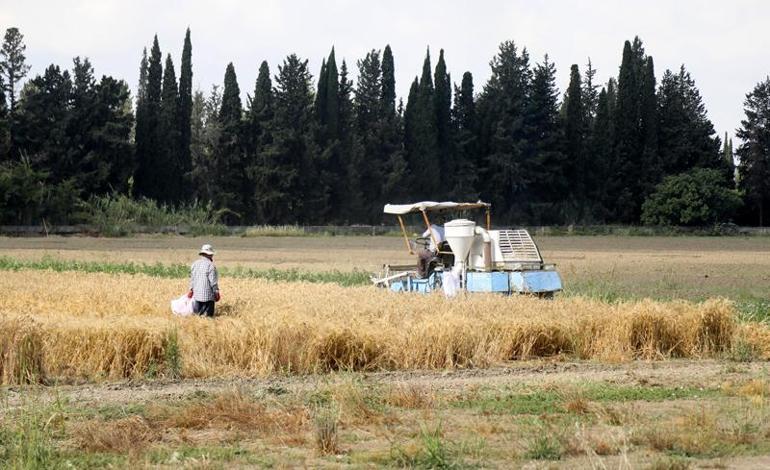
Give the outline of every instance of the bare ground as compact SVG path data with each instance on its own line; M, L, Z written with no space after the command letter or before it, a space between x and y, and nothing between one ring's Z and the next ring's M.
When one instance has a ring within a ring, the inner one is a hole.
M754 377L770 377L769 364L762 362L740 364L714 360L637 361L618 364L608 364L551 360L533 360L512 362L484 369L461 369L441 371L409 371L352 373L372 385L406 385L427 386L441 392L458 392L481 386L492 388L555 385L565 385L592 382L602 382L618 385L639 385L647 387L688 387L719 388L723 383ZM64 395L79 403L122 404L181 398L191 393L203 391L212 393L243 388L252 390L302 392L345 379L349 374L338 374L275 376L260 378L194 379L178 381L126 381L69 385L60 384L48 389L54 395ZM6 387L6 399L11 406L20 402L30 390L25 387Z

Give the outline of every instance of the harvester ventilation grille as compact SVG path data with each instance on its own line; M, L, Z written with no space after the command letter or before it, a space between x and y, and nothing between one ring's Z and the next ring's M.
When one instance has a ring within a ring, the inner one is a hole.
M505 262L522 263L542 263L542 258L538 249L527 230L520 229L518 230L499 230L499 246Z

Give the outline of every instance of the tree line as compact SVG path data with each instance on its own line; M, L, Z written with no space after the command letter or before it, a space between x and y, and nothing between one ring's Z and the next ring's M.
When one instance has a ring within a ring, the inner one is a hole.
M770 195L770 78L757 84L744 101L746 116L736 134L742 142L734 153L731 140L718 137L694 80L684 65L657 78L653 60L638 37L624 43L618 75L601 84L589 59L585 66L571 65L568 89L562 94L556 86L556 65L546 56L536 62L516 42L504 41L490 62L491 76L479 89L468 71L456 83L449 74L443 49L436 58L427 49L421 72L412 80L405 102L396 95L394 54L389 46L372 50L355 62L358 73L354 83L345 59L338 61L333 47L314 79L307 60L291 53L273 71L262 61L245 103L233 63L226 65L223 84L206 93L193 89L192 41L189 28L184 38L178 77L171 54L163 56L157 36L141 56L135 104L126 81L107 76L97 79L88 58L75 57L70 71L53 64L28 81L23 35L15 28L7 29L0 56L0 220L4 223L77 222L81 203L96 195L121 194L174 206L209 200L228 224L338 224L383 222L382 205L420 200L482 200L492 202L497 221L524 224L617 223L629 224L702 225L731 221L763 225Z

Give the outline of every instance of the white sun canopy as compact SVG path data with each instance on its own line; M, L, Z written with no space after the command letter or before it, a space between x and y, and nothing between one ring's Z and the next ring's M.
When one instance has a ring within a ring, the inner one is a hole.
M454 202L445 202L424 201L410 204L385 204L383 213L395 215L403 215L423 211L428 212L450 210L468 210L484 208L489 208L491 204L479 201L474 203L466 202L462 203Z

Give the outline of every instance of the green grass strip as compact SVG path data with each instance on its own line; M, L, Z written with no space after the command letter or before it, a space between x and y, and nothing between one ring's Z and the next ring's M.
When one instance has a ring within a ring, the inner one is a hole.
M142 274L155 277L179 279L188 277L190 273L190 265L180 264L172 264L119 263L65 260L46 257L39 260L20 260L0 255L0 271L43 270L48 270L58 272L73 272L124 274ZM369 274L359 271L345 272L337 271L313 272L294 269L283 270L273 268L267 269L237 268L219 268L220 276L227 277L253 279L263 279L271 281L325 283L332 283L347 287L370 284Z
M693 398L711 398L720 396L720 391L715 389L705 389L693 387L660 387L620 386L605 384L587 384L571 392L554 390L539 390L526 393L514 393L495 394L454 402L453 407L476 409L484 413L505 414L525 414L562 413L566 412L564 406L565 402L575 397L580 397L586 400L606 403L611 402L646 401L655 402Z

